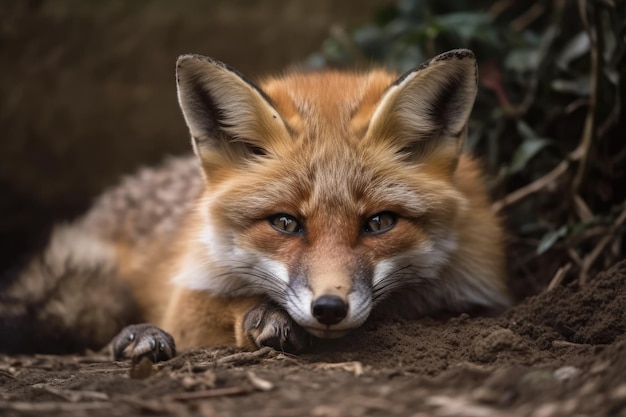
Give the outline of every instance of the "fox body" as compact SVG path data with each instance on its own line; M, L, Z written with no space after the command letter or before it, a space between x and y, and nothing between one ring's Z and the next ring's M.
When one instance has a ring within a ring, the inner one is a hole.
M178 97L197 156L173 159L158 168L144 170L103 195L83 218L56 229L46 250L32 261L0 295L0 317L4 331L19 322L54 323L48 328L96 345L104 343L127 323L146 321L165 331L135 327L118 337L118 355L135 356L156 346L163 351L172 342L161 333L169 332L180 349L225 343L251 349L265 344L296 351L306 346L309 335L321 338L340 337L363 324L375 307L383 313L413 317L441 310L462 311L472 307L501 308L509 303L504 281L503 233L498 218L493 214L477 163L462 150L469 115L477 92L476 62L471 51L454 49L400 76L380 69L361 73L330 71L288 74L255 84L230 67L204 56L188 55L180 57L177 64Z

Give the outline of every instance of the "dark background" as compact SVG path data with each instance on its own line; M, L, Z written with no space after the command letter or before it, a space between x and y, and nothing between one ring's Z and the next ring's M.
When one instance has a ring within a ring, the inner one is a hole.
M116 182L122 174L131 173L140 165L157 163L166 156L190 151L188 133L177 105L174 72L176 56L185 53L200 53L220 59L252 77L280 71L287 66L302 61L319 48L333 26L347 29L369 21L376 10L391 2L378 0L336 0L180 1L120 1L38 0L38 1L0 1L0 273L14 269L44 242L53 223L73 218L87 209L93 197Z
M487 173L489 190L506 224L510 285L520 299L542 291L552 282L586 282L587 278L623 259L626 242L626 154L623 111L626 92L626 1L514 0L226 0L146 1L21 0L0 2L0 285L45 242L52 224L74 218L88 208L93 197L142 165L156 164L168 155L190 152L188 135L176 99L174 68L177 55L196 52L222 60L253 78L306 62L315 66L370 67L374 62L402 72L445 50L461 47L473 49L479 62L480 90L470 120L467 147L479 157Z

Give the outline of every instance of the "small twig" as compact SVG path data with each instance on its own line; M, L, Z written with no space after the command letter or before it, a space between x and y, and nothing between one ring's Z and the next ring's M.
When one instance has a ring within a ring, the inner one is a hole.
M596 111L598 100L598 88L601 74L602 58L600 51L602 46L601 31L596 30L590 23L587 11L588 0L578 0L579 12L583 25L590 40L590 59L591 63L590 86L589 107L588 107L580 143L581 159L572 183L572 188L574 195L578 194L588 167L588 162L593 142L596 125Z
M115 396L115 402L122 403L126 404L138 409L154 413L159 413L163 412L164 408L167 408L167 404L171 404L161 400L145 399L140 398L135 395L125 395L121 396Z
M567 249L568 254L571 260L575 262L577 266L581 266L582 264L582 260L580 256L576 250L570 247L570 248Z
M209 353L214 357L218 356L224 352L229 352L232 350L217 347L212 349L202 348L189 350L181 353L177 356L167 361L154 364L155 370L160 370L166 368L173 369L173 370L182 368L188 366L189 362L194 363L194 366L211 366L215 363L212 361L199 361L197 355Z
M575 150L570 153L567 158L563 160L554 168L546 174L531 183L524 186L512 192L503 198L495 202L492 206L492 210L495 212L499 212L504 208L521 200L553 184L566 172L572 163L581 160L584 156L584 148L583 143L580 143Z
M11 379L15 379L16 378L14 374L9 370L4 369L0 369L0 376L6 377Z
M248 379L255 388L261 391L268 391L273 390L275 386L272 382L259 377L253 372L249 370L246 375Z
M588 106L588 99L586 98L578 98L572 102L563 109L563 113L566 115L570 115L575 111L582 107L587 106Z
M358 377L363 374L363 366L361 362L357 361L350 362L330 363L318 363L314 365L315 369L327 370L338 369L354 373L354 375Z
M503 13L509 9L516 3L512 0L498 0L492 4L492 5L489 9L488 13L494 20L498 17Z
M565 159L559 163L556 167L542 177L514 191L492 205L492 210L495 212L499 212L504 208L521 200L553 184L566 172L570 165L570 159Z
M527 10L521 15L515 19L511 23L511 27L514 31L521 32L530 25L541 16L544 12L546 8L545 4L541 2L536 2Z
M589 271L592 266L608 244L614 239L614 236L619 228L623 225L626 220L626 205L620 214L613 223L607 233L587 256L583 259L578 281L581 286L585 285L587 281Z
M91 355L85 356L72 357L72 362L79 364L111 364L111 357L107 354L108 355L100 354L89 354Z
M46 392L59 397L69 402L76 403L81 402L87 400L106 400L110 397L105 393L93 391L81 391L65 390L50 386L46 385L42 385L37 388L39 388Z
M598 226L589 227L587 228L572 239L572 243L573 242L577 244L596 237L606 235L609 229L610 229L610 225L596 225Z
M41 412L45 413L60 412L70 412L94 410L111 408L115 406L112 402L96 402L74 403L67 403L55 401L47 402L40 402L36 403L30 402L4 401L0 401L0 410L5 410L23 412Z
M579 194L575 194L573 197L574 207L579 218L584 222L589 221L593 218L593 214L586 203Z
M567 341L561 340L555 340L553 341L552 342L552 346L555 347L575 347L580 348L587 347L590 345L579 344Z
M126 374L128 373L128 369L121 369L110 367L112 368L86 369L81 370L82 375L83 374L102 374L104 373L114 375L118 374L121 375Z
M220 388L205 390L190 392L173 394L166 397L168 400L185 401L203 399L227 396L240 395L249 393L253 391L253 389L247 387L240 386L236 387L232 387Z
M570 262L564 266L559 268L552 279L548 286L545 292L549 292L561 284L564 278L570 270L572 267L572 263Z
M240 365L258 361L260 359L276 351L269 347L265 347L258 350L251 352L241 352L233 354L217 359L216 362L217 365Z

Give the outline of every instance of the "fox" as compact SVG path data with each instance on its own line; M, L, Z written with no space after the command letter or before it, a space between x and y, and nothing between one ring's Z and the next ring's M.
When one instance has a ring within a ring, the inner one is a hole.
M443 311L461 313L476 308L498 311L511 304L505 278L505 245L502 221L493 211L480 161L464 149L469 119L478 90L476 57L470 50L458 49L442 53L402 75L379 67L365 71L328 70L310 71L293 70L254 82L235 69L215 59L193 54L179 56L176 65L177 97L190 135L194 155L174 157L157 167L143 169L100 196L82 217L55 228L46 247L3 285L0 295L0 349L6 352L93 349L107 345L116 359L166 360L187 349L221 344L251 350L265 346L296 353L307 349L314 340L345 337L373 316L416 318Z

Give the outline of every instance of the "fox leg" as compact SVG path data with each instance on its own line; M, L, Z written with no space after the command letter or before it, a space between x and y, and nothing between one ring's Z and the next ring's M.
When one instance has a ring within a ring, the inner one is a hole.
M131 359L135 362L139 362L142 358L146 357L153 362L168 360L176 355L176 347L173 337L168 333L153 324L145 323L127 326L110 341L108 348L115 360Z
M244 314L242 322L235 325L235 331L239 340L252 342L254 348L265 346L269 346L277 350L295 353L304 350L307 346L311 344L311 336L291 318L285 310L270 301L265 300L255 305ZM236 343L242 347L249 347L244 344Z
M232 345L246 349L253 350L263 346L270 346L278 350L297 352L307 346L308 334L281 308L263 296L242 296L229 298L214 296L207 292L178 288L174 294L162 324L164 328L171 332L180 347L184 349L202 346L221 345Z
M110 345L113 355L117 359L139 359L146 356L153 361L166 360L176 355L176 346L181 350L204 346L229 345L251 350L265 346L269 346L281 351L296 352L303 350L310 342L310 335L303 329L280 307L262 296L253 296L226 298L213 296L207 292L177 289L174 293L164 317L158 327L152 324L144 324L128 326L114 338Z

